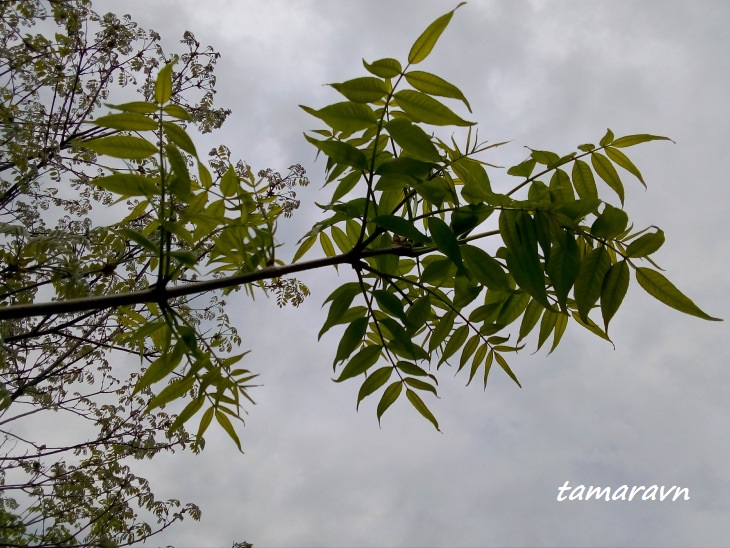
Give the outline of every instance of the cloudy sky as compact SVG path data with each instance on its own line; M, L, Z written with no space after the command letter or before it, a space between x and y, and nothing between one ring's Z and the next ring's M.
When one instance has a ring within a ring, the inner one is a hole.
M524 351L510 362L525 388L519 389L499 371L493 371L489 388L464 387L466 378L441 375L440 400L428 401L444 432L440 435L405 402L398 402L377 426L374 399L354 410L359 383L334 384L330 367L338 341L335 332L315 340L324 318L320 306L333 287L350 278L344 270L301 275L314 293L300 309L278 310L274 302L233 300L231 310L264 386L256 390L257 401L241 434L246 454L241 456L224 436L211 433L205 454L164 456L144 466L159 495L198 502L203 510L202 523L186 522L154 540L179 546L224 546L244 539L258 546L645 546L721 546L730 538L730 436L729 323L710 323L672 311L649 297L634 283L611 329L616 349L572 323L555 353ZM627 208L636 225L663 227L668 241L656 256L672 281L713 316L730 317L729 249L725 219L730 208L729 176L730 3L722 1L473 1L459 10L424 68L457 84L469 98L483 139L514 141L485 159L508 165L524 159L527 146L566 153L582 142L596 142L609 126L617 135L648 132L672 137L677 143L650 143L628 150L650 186L648 191L628 180ZM301 133L318 125L296 105L320 107L340 99L325 84L364 75L360 59L405 58L414 39L431 21L458 3L439 0L127 0L121 5L143 26L160 31L171 47L185 29L223 53L218 69L218 101L235 112L219 134L201 139L202 146L224 143L256 169L303 163L313 182L295 219L281 227L285 256L292 257L295 242L320 216L313 202L328 200L321 188L323 168ZM557 502L558 486L678 485L689 488L691 501ZM96 0L97 10L119 10L119 2ZM494 187L507 188L504 174L492 174Z

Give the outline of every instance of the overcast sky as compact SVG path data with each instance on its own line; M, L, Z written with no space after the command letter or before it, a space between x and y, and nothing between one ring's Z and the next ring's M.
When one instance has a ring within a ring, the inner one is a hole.
M571 322L559 350L534 354L535 341L510 362L525 388L519 389L500 370L493 370L488 390L442 373L439 400L428 400L444 432L440 435L403 400L397 403L377 426L374 398L354 411L359 382L333 384L331 365L338 339L334 332L316 341L324 317L320 306L333 287L351 278L344 270L301 275L314 293L300 309L278 310L274 301L231 299L231 312L251 354L247 366L261 373L262 384L241 435L246 453L241 456L223 435L211 433L204 455L166 455L143 466L158 495L198 502L204 511L201 523L186 521L153 541L181 546L222 546L244 539L258 546L624 546L721 546L730 538L730 383L728 323L710 323L667 309L634 284L611 329L616 349ZM648 192L627 177L627 211L638 226L654 224L664 229L668 241L655 257L673 282L712 316L730 317L727 216L730 206L729 176L730 3L706 1L473 1L459 10L424 68L457 84L470 100L482 139L514 141L484 159L508 165L525 158L526 146L566 153L581 143L598 141L608 126L618 135L648 132L672 137L677 143L650 143L628 150L649 184ZM170 48L186 29L222 53L218 69L218 103L235 111L220 133L199 140L203 149L222 142L256 169L303 163L313 182L295 219L281 227L284 257L292 257L295 242L320 217L314 201L327 202L328 191L320 191L324 166L301 134L319 125L296 105L320 107L340 99L323 84L365 75L360 59L405 58L413 41L431 21L458 3L438 0L205 0L96 0L98 11L123 9L142 25L162 33ZM679 485L690 489L691 501L557 502L558 489L567 480L572 485ZM493 186L506 190L506 176L494 171Z

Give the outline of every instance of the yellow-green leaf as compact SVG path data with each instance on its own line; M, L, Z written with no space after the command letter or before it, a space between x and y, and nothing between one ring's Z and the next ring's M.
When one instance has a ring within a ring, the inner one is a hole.
M123 112L125 113L113 114L101 117L93 121L94 125L101 127L116 129L126 131L142 131L153 130L158 127L158 122L145 115L129 112Z
M408 62L411 64L416 64L424 60L430 53L441 35L448 25L452 17L455 10L466 3L462 1L457 7L433 21L427 28L418 38L413 45L408 56Z
M402 391L402 382L398 380L386 388L377 406L377 416L379 424L382 416L385 412L399 397Z
M176 59L166 65L159 71L155 84L155 100L158 104L162 104L166 103L170 100L172 92L172 68L177 59Z
M388 89L382 79L371 77L361 77L341 83L329 84L349 100L358 103L373 103L383 98L388 93Z
M394 95L398 105L412 121L417 122L440 126L470 126L475 123L464 120L447 107L435 99L419 91L407 90L401 90Z
M624 188L616 169L607 157L598 153L591 153L591 160L596 173L616 192L620 199L622 206L624 202Z
M112 135L114 136L104 137L87 141L73 141L74 145L90 150L97 153L117 158L132 160L142 160L156 153L158 150L156 146L145 139L139 137L124 135Z
M417 90L427 94L457 99L463 102L471 113L470 106L466 98L461 91L457 87L440 77L430 73L421 71L410 71L405 74L406 81Z
M440 432L439 426L437 421L433 415L417 393L410 389L406 389L406 394L407 398L413 406L421 415L432 423L436 430Z
M704 312L690 299L685 295L665 277L660 273L652 269L644 267L640 267L636 269L636 278L640 286L649 294L668 306L687 314L711 321L722 321L721 319L710 316Z
M607 332L609 323L619 308L625 296L628 289L630 277L627 261L623 260L610 267L604 279L601 294L601 310L605 329Z

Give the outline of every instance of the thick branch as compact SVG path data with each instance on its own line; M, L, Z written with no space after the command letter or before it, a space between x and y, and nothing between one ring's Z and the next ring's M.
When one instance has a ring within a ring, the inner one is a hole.
M140 304L150 302L162 303L174 298L242 285L268 279L274 279L290 274L341 264L355 264L364 258L382 255L417 256L430 250L413 249L407 246L394 246L390 248L375 250L367 250L357 253L349 253L282 266L267 267L258 271L221 278L190 283L185 285L170 287L157 286L138 291L116 294L41 303L26 304L0 308L0 320L21 319L44 315L85 312Z

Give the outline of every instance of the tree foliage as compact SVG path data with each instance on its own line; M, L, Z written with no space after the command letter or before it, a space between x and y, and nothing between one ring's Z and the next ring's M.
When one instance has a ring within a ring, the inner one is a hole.
M439 429L427 402L438 393L438 376L443 367L466 371L468 385L476 376L486 389L493 364L520 385L507 359L537 329L537 348L556 347L571 320L603 339L628 289L632 272L645 292L681 312L712 320L664 276L651 257L665 242L659 227L634 228L624 207L625 175L647 185L625 149L664 137L646 134L617 137L609 130L598 142L565 154L533 149L522 162L501 172L485 159L504 143L480 142L468 100L456 86L437 75L413 68L426 59L458 7L437 19L417 38L404 63L390 57L363 64L366 75L330 86L345 99L318 109L301 106L324 126L304 135L324 158L330 201L321 207L324 217L302 238L291 262L283 262L275 235L278 222L299 207L294 188L309 181L300 165L284 176L270 169L255 174L221 145L204 159L195 146L195 132L217 129L229 111L213 108L215 51L204 48L187 32L181 56L166 56L156 34L141 31L127 18L95 14L86 0L34 1L2 4L0 247L2 448L0 528L10 544L131 544L187 515L198 518L197 506L157 501L145 480L132 474L128 459L150 458L161 451L204 447L204 435L214 420L241 450L238 431L256 374L244 366L248 354L237 350L240 340L225 311L225 295L237 289L275 293L279 304L299 304L309 291L290 274L317 268L348 266L353 275L326 298L328 314L319 336L345 325L334 356L334 380L361 382L356 404L373 395L377 420L400 398ZM50 443L28 436L27 424L63 413L91 441ZM102 116L96 110L130 83L138 86L139 98L106 105ZM139 512L154 515L157 526L146 523ZM325 256L303 261L316 248ZM27 33L37 22L45 32Z

